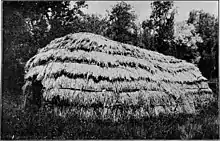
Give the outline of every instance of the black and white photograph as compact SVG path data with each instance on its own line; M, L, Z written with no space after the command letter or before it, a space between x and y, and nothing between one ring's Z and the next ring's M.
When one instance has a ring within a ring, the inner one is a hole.
M66 1L12 1L2 0L1 5L1 41L2 45L1 52L1 131L0 139L5 140L122 140L157 140L191 140L220 140L219 119L219 17L219 1L162 1L158 0L152 1L89 1L84 0Z

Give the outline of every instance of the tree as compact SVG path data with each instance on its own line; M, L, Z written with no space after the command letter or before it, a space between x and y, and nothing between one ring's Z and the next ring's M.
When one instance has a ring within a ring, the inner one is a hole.
M143 34L142 35L142 43L144 44L144 48L150 50L157 51L156 45L155 44L155 38L156 40L155 36L153 28L152 30L152 25L149 25L151 22L148 20L144 21L142 23Z
M202 43L202 38L195 32L195 28L193 24L187 24L187 22L185 21L181 22L179 22L175 24L174 36L174 40L173 40L175 44L175 57L186 60L187 61L196 64L198 63L200 56L197 45L198 43Z
M83 20L81 22L81 26L85 27L81 29L83 30L80 31L85 32L89 32L101 35L104 35L107 29L108 22L106 17L104 17L104 18L99 15L91 14L92 15L87 14L85 16L84 14Z
M128 43L133 44L137 35L137 33L135 33L136 27L135 23L134 22L136 18L135 14L133 13L131 5L128 4L124 2L120 2L114 6L109 14L109 19L108 21L109 23L107 31L105 35L113 40L115 40L124 43Z
M3 82L4 80L3 87L3 91L7 90L6 89L6 88L11 90L17 86L19 87L23 84L20 83L24 80L22 75L24 70L23 69L23 58L25 58L21 56L27 56L29 55L24 55L24 50L28 51L25 53L32 51L27 48L30 37L30 35L26 23L25 25L25 20L24 16L21 12L21 10L16 8L11 5L11 2L3 2L3 9L4 7L3 14ZM36 50L33 47L32 50Z
M171 45L172 45L171 42L173 40L174 28L174 18L176 11L177 10L173 9L173 2L171 1L155 1L151 3L152 11L151 16L150 14L150 19L144 22L143 23L144 28L148 27L149 28L148 30L153 33L155 43L154 44L155 47L158 52L170 55Z
M3 88L12 89L20 90L21 86L23 82L23 75L24 71L23 68L26 61L36 53L38 49L43 47L50 42L54 38L62 36L67 33L73 31L67 29L74 29L75 32L79 29L73 27L74 23L79 20L79 16L83 14L80 8L87 6L84 1L75 2L74 6L70 7L70 2L66 1L47 1L49 2L41 1L34 1L30 2L20 1L4 1L3 4L4 13L3 14L3 54L4 54L3 58L4 68L3 67L4 84Z
M195 26L196 30L196 33L200 34L201 37L203 41L203 43L198 44L198 51L200 52L201 56L200 62L199 63L199 67L203 74L203 75L207 77L207 78L218 77L218 57L216 57L218 53L218 30L219 32L218 25L218 18L215 17L215 16L205 12L201 10L194 10L190 12L189 17L187 22L190 23L191 23Z

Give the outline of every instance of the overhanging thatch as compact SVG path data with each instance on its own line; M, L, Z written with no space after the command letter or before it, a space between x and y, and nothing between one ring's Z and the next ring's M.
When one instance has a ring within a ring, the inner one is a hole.
M25 78L26 82L25 86L35 87L32 82L41 82L42 86L42 93L44 100L51 103L55 103L61 107L62 114L68 112L74 113L82 117L103 118L117 119L124 117L128 118L131 116L138 117L156 115L160 113L195 113L197 109L198 105L204 104L212 99L212 92L209 88L206 77L204 78L198 68L194 65L170 56L166 56L159 53L139 48L134 46L113 41L98 35L87 33L68 34L64 37L53 40L50 44L38 51L38 54L31 58L27 63L25 68L26 72Z

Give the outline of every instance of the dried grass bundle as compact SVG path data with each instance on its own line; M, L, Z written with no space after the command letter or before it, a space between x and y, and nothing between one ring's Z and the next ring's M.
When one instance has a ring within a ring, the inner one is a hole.
M35 87L35 81L42 83L42 88L39 92L39 95L43 95L44 100L52 104L55 112L61 115L66 115L67 113L76 114L81 117L88 118L109 118L114 120L132 117L154 116L163 113L171 114L176 113L195 113L198 109L199 105L205 101L209 102L212 98L212 92L207 83L207 79L203 77L198 68L194 65L170 56L166 56L159 53L138 48L134 46L113 41L99 35L88 33L78 33L74 34L69 34L63 37L54 40L44 48L38 51L38 53L27 62L25 67L26 73L25 77L26 83L24 87L24 91L27 95L26 87Z

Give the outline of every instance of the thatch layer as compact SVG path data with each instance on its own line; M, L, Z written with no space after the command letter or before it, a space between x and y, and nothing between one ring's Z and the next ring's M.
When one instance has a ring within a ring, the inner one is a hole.
M30 69L28 74L25 77L25 79L29 79L32 78L37 75L37 80L41 80L46 77L59 77L59 76L64 74L73 77L81 75L87 78L91 77L99 81L99 77L101 80L102 78L106 79L110 81L121 80L134 80L143 79L155 81L175 82L176 83L196 83L206 79L202 76L199 80L196 76L196 71L192 71L188 72L184 71L175 75L168 72L157 71L157 73L153 73L141 68L124 67L108 68L107 67L103 68L96 65L87 64L79 63L67 63L55 62L51 62L50 64L37 66Z
M38 51L38 54L31 58L27 63L25 68L26 72L25 78L26 82L25 87L35 87L33 82L37 81L41 82L43 91L42 95L47 102L55 104L55 111L62 111L62 113L71 112L83 117L105 117L114 118L128 117L129 114L138 117L156 115L160 113L194 113L202 103L209 102L212 98L212 92L209 88L206 77L204 78L198 68L194 65L170 56L166 56L159 53L138 48L134 46L113 41L98 35L87 33L72 34L53 40L50 44ZM67 107L63 109L57 110L61 107Z
M168 83L164 82L148 81L142 80L130 81L122 81L110 82L106 80L99 81L99 83L94 82L92 79L88 79L90 80L79 78L73 79L63 76L60 77L56 79L54 78L49 78L42 82L45 87L46 91L54 88L63 89L73 89L78 90L95 92L110 91L119 93L124 92L131 92L143 90L154 91L163 91L168 93L176 97L180 97L180 93L193 92L195 93L199 91L201 92L205 91L206 92L211 92L206 82L204 85L203 83L191 84ZM197 90L199 86L200 90Z
M189 92L178 97L176 97L172 95L162 91L153 91L143 90L132 92L125 92L117 93L110 91L97 92L95 91L84 91L76 89L73 89L62 88L58 89L52 89L44 92L43 95L47 101L52 101L54 97L60 96L59 97L60 101L64 100L67 105L73 105L83 107L88 107L88 108L92 106L99 107L113 107L118 105L128 107L132 106L137 107L147 104L153 107L158 106L166 106L171 108L177 104L183 105L184 103L188 102L192 104L194 104L194 100L199 99L203 101L208 98L207 95L206 94L204 99L200 98L198 98L199 94L197 94L194 92ZM190 96L192 95L196 95L194 97Z
M51 61L70 62L75 62L91 64L97 65L101 67L116 67L121 66L138 67L146 69L146 70L155 72L157 68L158 69L162 71L167 71L173 73L177 73L181 71L184 71L192 69L192 70L197 69L193 65L189 65L189 64L185 62L177 64L170 64L168 69L167 63L156 62L153 62L150 60L141 59L127 56L128 57L126 57L119 55L110 55L102 52L98 52L94 51L89 52L81 50L74 51L70 52L69 50L63 49L53 49L46 52L44 52L35 56L33 61L28 63L26 67L28 68L44 64Z

